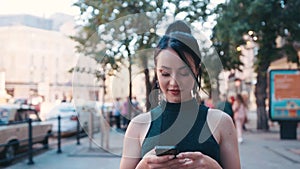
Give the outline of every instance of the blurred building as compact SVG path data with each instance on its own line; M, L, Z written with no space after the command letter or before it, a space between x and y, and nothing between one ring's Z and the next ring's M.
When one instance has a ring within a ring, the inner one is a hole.
M106 94L104 99L107 101L113 101L115 97L125 98L128 95L129 77L128 71L125 66L115 77L107 77L105 84L97 80L91 72L96 69L100 69L94 60L88 57L77 54L75 50L76 43L68 37L76 33L74 17L63 14L56 14L49 18L44 18L28 15L14 15L0 16L0 39L1 43L0 48L0 98L8 99L11 95L14 98L29 98L35 96L42 96L46 102L54 102L58 100L68 100L75 99L79 102L89 100L95 101L102 100L103 92L103 86L106 85ZM133 66L133 94L140 100L145 100L145 95L144 78L141 70ZM92 71L88 73L77 72L73 73L68 72L75 67L82 68L84 67Z
M31 95L36 94L43 96L45 100L51 101L57 98L62 98L63 93L71 98L72 74L68 72L75 65L77 60L74 48L75 44L68 36L75 32L73 17L62 14L57 14L48 19L27 15L16 15L0 16L0 39L1 43L0 48L1 53L0 58L0 68L3 76L2 81L5 81L5 85L6 93L16 98L22 97L27 98Z

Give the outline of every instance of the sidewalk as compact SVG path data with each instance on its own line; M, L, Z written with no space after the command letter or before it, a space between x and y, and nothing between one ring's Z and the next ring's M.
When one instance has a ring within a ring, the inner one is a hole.
M254 169L258 168L271 169L281 169L285 168L292 169L300 169L300 129L298 126L297 133L297 140L284 140L280 139L280 126L275 122L270 127L270 131L266 132L256 130L256 112L249 112L248 115L249 121L246 126L247 126L248 131L244 133L244 142L239 145L241 162L242 169Z
M244 134L244 142L239 145L241 162L242 169L254 169L258 168L271 169L281 169L285 168L290 169L300 169L300 144L299 133L298 136L298 140L280 140L279 131L272 131L267 133L263 132L255 131L249 131Z
M122 148L123 134L115 131L111 131L110 136L110 153L103 149L99 146L101 134L99 133L95 135L91 145L88 137L80 139L80 145L77 145L76 139L66 145L61 146L62 153L57 154L57 148L55 147L51 148L50 150L39 155L33 157L34 165L28 165L28 159L24 160L16 164L6 167L8 169L70 169L68 168L77 169L93 168L106 169L118 169L119 167Z
M277 125L272 127L269 132L256 131L256 113L249 113L249 122L247 125L248 131L244 133L244 142L239 145L241 162L242 169L255 169L259 168L270 169L280 169L284 168L293 169L300 169L300 133L298 128L298 140L280 140L279 129ZM7 167L9 169L51 169L57 168L58 169L62 168L83 169L88 168L111 169L119 169L120 159L122 148L123 133L113 132L110 135L110 147L113 154L108 153L94 144L90 150L89 145L89 139L87 138L81 139L81 145L76 145L76 141L68 145L62 146L62 154L57 154L55 149L50 150L40 155L34 156L33 160L36 164L32 165L27 165L27 160L22 161L14 165ZM94 140L99 143L101 134L96 135Z

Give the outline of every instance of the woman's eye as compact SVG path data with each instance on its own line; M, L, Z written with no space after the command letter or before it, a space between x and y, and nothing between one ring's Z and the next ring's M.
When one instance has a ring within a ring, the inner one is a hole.
M178 73L182 76L189 76L190 74L190 72L188 71L182 71Z
M170 74L166 72L161 72L161 75L164 76L170 76Z
M170 76L170 73L164 70L161 70L159 71L162 76Z

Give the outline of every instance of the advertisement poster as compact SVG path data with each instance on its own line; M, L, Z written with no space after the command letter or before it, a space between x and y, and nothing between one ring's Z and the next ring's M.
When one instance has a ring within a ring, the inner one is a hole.
M271 120L277 121L280 120L294 120L299 121L300 119L300 70L298 70L292 69L294 70L288 69L290 70L271 70L269 75L270 79L270 86L269 90L270 94L270 116Z

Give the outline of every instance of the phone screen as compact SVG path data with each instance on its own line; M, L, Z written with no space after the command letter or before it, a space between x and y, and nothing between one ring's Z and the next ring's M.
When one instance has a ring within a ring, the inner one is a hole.
M176 146L155 146L155 151L157 156L170 155L177 155L177 150Z

